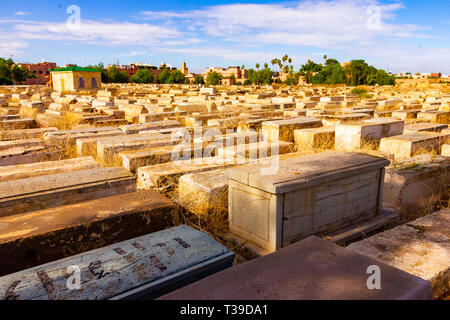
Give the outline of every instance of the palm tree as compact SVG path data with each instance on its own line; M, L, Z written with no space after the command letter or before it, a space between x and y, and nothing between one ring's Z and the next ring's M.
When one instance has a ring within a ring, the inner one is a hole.
M268 63L264 63L264 68L267 69L268 67Z
M286 54L282 57L282 61L285 62L288 60L288 55Z
M292 63L292 58L289 58L288 60L289 64Z
M278 59L278 63L277 61L280 71L282 69L283 65L281 61L281 60Z
M258 71L260 66L259 63L256 63L256 68Z

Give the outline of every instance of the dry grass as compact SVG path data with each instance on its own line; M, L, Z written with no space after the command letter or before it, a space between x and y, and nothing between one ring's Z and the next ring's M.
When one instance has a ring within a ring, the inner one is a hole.
M427 215L442 209L450 208L450 204L449 200L450 194L450 175L446 167L442 167L438 175L435 176L441 179L437 189L433 189L428 185L422 182L422 186L430 190L430 194L427 198L419 199L413 203L402 206L401 211L401 220L403 223L408 222ZM420 170L425 168L423 164L414 163L402 169L411 169Z
M79 123L79 120L72 118L66 114L62 115L64 116L61 116L57 119L50 122L50 127L55 127L60 130L72 130L76 128Z

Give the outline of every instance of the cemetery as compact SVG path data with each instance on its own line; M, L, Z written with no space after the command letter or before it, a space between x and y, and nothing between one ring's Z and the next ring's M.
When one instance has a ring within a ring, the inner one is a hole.
M396 85L367 87L371 94L363 97L354 94L350 86L298 85L202 86L186 84L101 83L99 74L85 68L67 68L56 75L58 87L13 85L0 88L0 298L7 300L109 299L113 300L162 299L210 300L271 299L448 299L450 295L450 119L448 87L443 84L434 88L402 90ZM381 289L372 291L367 280L374 265L383 275ZM86 80L77 83L67 75L72 71Z

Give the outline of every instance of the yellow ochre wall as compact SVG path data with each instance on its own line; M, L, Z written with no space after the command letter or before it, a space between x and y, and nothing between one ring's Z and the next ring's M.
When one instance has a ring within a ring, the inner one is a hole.
M73 71L66 71L62 72L51 72L53 87L55 91L73 91L77 89L84 90L97 90L101 89L101 72ZM78 80L80 77L84 78L85 88L78 88ZM91 78L97 78L97 88L91 88ZM62 82L62 81L64 81L64 88Z

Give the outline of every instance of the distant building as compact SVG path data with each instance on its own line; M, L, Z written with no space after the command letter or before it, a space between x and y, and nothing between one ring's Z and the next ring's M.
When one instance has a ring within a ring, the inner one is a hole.
M16 64L20 67L21 66L30 71L38 78L49 77L50 75L50 70L56 68L57 64L52 62L41 62L39 63L24 63Z
M432 78L441 78L442 74L440 73L431 73L430 76Z
M136 62L138 63L132 63L128 65L109 65L108 68L110 68L114 66L119 72L123 71L128 74L129 77L135 75L138 70L143 69L147 69L152 75L156 77L166 68L170 71L174 70L178 70L174 67L171 67L171 66L164 63L161 64L159 68L156 66L152 65L148 63L142 63Z
M183 62L180 70L185 76L189 74L188 69L185 62Z
M50 70L56 68L57 64L52 62L42 62L38 63L20 63L16 64L20 67L24 67L27 70L33 73L36 77L36 79L33 78L27 79L27 85L41 84L45 84L49 81L50 77Z
M202 74L202 75L205 80L209 73L213 72L217 72L218 73L224 78L229 78L233 76L234 76L236 82L241 82L245 81L248 77L247 70L241 68L237 66L231 66L226 69L223 68L211 67L205 70Z
M54 90L62 92L66 91L85 90L97 90L101 89L101 73L99 70L81 67L77 66L66 68L61 68L50 71L51 80Z
M231 86L234 85L234 78L230 77L232 78L225 78L221 79L221 85L227 86Z

